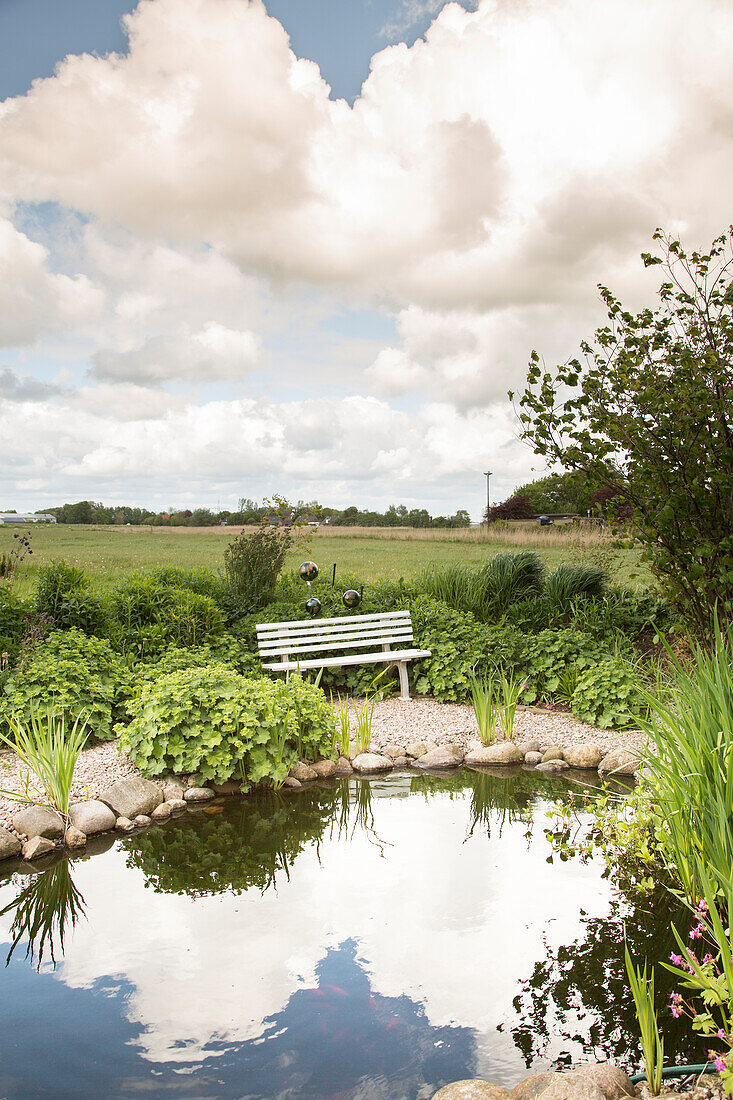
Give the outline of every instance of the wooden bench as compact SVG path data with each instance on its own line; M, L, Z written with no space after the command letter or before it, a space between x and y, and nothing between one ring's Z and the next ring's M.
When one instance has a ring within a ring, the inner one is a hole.
M409 610L350 616L311 620L258 624L257 629L259 652L264 668L273 671L287 671L381 663L398 666L402 699L410 699L407 666L408 661L431 656L431 651L412 648L413 632Z

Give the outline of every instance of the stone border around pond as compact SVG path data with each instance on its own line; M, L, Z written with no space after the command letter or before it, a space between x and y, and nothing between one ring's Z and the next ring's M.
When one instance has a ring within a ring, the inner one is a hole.
M114 831L125 835L207 803L219 796L242 794L241 786L235 779L223 784L203 785L196 776L169 776L155 782L138 776L122 777L94 798L71 804L68 822L50 808L30 804L13 815L13 831L0 827L0 860L19 858L30 862L63 847L73 850L84 849L88 837ZM337 760L297 761L282 786L295 791L323 779L386 774L394 769L413 768L428 772L449 770L464 765L470 768L528 767L552 775L566 770L595 771L606 777L634 777L640 766L639 753L620 746L605 754L592 742L561 747L534 739L516 743L507 739L487 746L473 740L466 749L456 744L437 745L429 741L412 741L406 744L389 744L379 751L359 752L354 745L350 756L340 756Z

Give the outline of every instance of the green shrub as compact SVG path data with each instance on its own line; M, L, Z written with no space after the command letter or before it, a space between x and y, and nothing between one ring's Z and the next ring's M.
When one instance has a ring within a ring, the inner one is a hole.
M0 705L0 719L5 727L10 714L26 724L37 713L60 714L72 723L79 717L86 718L90 734L104 741L113 737L113 722L121 715L123 702L130 690L131 680L129 669L105 640L87 636L73 629L65 632L55 631L35 648L29 661L8 680L4 687L4 696Z
M35 598L35 608L38 613L50 616L57 629L78 629L87 634L103 635L106 631L109 614L108 604L104 599L89 592L89 581L83 570L64 561L53 561L39 569Z
M193 568L188 570L172 566L161 566L152 571L151 577L155 583L161 586L176 589L185 589L210 598L219 606L222 602L224 590L224 583L221 577L206 567Z
M640 677L628 661L620 657L608 657L591 664L581 673L572 696L572 713L580 720L602 728L621 728L635 723L648 709L641 692Z
M537 699L551 697L561 685L568 669L572 667L578 675L609 656L608 645L588 635L571 629L555 630L548 629L526 638L521 671L525 686L521 696L522 703L534 703Z
M546 579L545 594L549 603L565 610L569 608L572 601L581 598L599 598L604 595L606 588L606 576L603 570L593 565L562 563Z
M0 585L0 654L7 652L12 662L16 659L27 623L33 614L34 608L33 603L16 595L10 588L4 585Z
M478 569L455 564L425 573L419 583L425 592L455 609L470 613L483 622L492 622L502 617L512 605L540 594L543 587L545 567L537 554L531 551L498 553Z
M138 695L127 704L133 721L121 732L121 742L143 774L158 775L167 772L197 773L205 780L225 781L237 773L247 784L267 781L277 786L282 783L299 749L330 756L334 732L334 718L321 690L292 676L288 684L265 678L245 678L222 664L170 672L144 684Z
M224 555L224 585L222 599L230 619L234 620L256 612L273 601L276 583L288 553L294 542L293 529L262 524L256 531L248 534L243 532L230 543Z
M223 630L225 622L223 613L211 597L185 588L172 588L147 575L137 575L129 578L116 589L112 597L112 620L109 631L110 639L117 650L147 657L161 651L170 643L182 646L199 645Z

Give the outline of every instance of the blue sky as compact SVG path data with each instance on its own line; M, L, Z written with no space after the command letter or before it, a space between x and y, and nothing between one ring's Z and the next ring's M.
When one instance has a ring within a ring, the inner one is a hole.
M424 505L435 515L466 507L479 518L489 467L495 500L544 469L522 442L505 391L520 387L534 347L550 361L566 359L603 319L595 285L608 283L633 305L648 301L655 285L637 260L658 223L702 246L731 219L725 182L731 169L733 11L721 0L648 0L643 12L633 0L477 0L463 4L421 0L145 0L1 0L0 22L0 503L25 509L81 498L165 507L213 504L278 492L340 506Z

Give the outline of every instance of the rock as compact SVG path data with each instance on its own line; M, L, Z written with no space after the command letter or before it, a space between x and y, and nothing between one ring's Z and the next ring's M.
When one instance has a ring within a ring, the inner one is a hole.
M18 855L21 849L21 844L17 837L4 828L0 827L0 860L11 858Z
M330 778L336 774L336 762L332 760L317 760L312 766L318 778Z
M188 803L200 803L213 800L215 797L215 793L212 789L205 787L189 787L184 793L184 800Z
M164 801L168 801L172 799L183 798L184 788L182 785L176 783L172 784L166 785L163 788L163 795Z
M428 752L426 743L422 741L412 741L405 748L405 754L409 757L416 759Z
M395 768L401 767L405 767L409 765L413 762L409 756L403 755L405 756L400 756L393 759L393 763Z
M530 751L525 754L524 760L525 764L532 765L538 765L542 763L542 754L537 751Z
M426 753L416 760L417 767L428 769L441 769L455 767L462 763L464 756L463 750L453 745L446 745L434 749Z
M426 752L430 752L438 748L437 743L430 741L424 742L425 746Z
M598 1088L607 1100L620 1100L625 1096L635 1096L635 1089L633 1083L623 1070L609 1063L595 1063L575 1068L564 1076L576 1081L581 1080L590 1082Z
M290 789L302 789L302 783L298 780L291 776L287 776L283 782L283 787Z
M151 816L141 814L136 816L134 820L135 827L148 827L151 823Z
M640 766L639 754L620 747L610 751L598 764L598 771L602 774L608 774L616 776L632 776L636 774Z
M187 802L182 798L180 799L173 799L167 800L167 805L169 806L172 813L180 812L187 809Z
M384 771L392 769L393 765L392 759L377 753L365 752L356 756L352 762L353 767L356 772L363 773L372 773Z
M535 770L539 770L548 774L557 772L568 769L569 767L568 763L564 760L560 759L553 759L541 762L537 765Z
M108 805L117 815L132 819L139 814L149 814L158 805L164 801L163 794L159 786L155 783L140 777L128 777L117 781L113 785L100 795L100 800Z
M541 1072L533 1075L527 1078L514 1087L511 1091L512 1096L517 1100L535 1100L558 1074L550 1072Z
M115 825L115 830L122 833L128 833L134 831L134 825L133 821L125 817L121 816L117 818Z
M318 778L317 772L310 766L298 760L291 768L289 772L289 776L303 782L310 781Z
M87 841L87 837L85 833L73 825L69 825L64 834L64 843L68 849L78 849L86 846Z
M336 768L335 775L340 776L347 776L353 774L353 768L350 759L342 755L339 758L336 764Z
M602 759L603 755L599 747L591 743L586 744L567 746L563 751L564 758L570 767L589 770L597 768Z
M509 766L523 763L524 757L519 747L509 740L491 745L485 746L466 755L464 763L470 766Z
M433 1095L432 1100L511 1100L512 1094L506 1089L487 1081L474 1079L472 1080L463 1080L446 1085Z
M14 828L20 833L24 834L30 839L37 837L43 837L53 839L62 838L64 831L64 823L61 815L47 807L41 806L28 806L14 815L12 819Z
M542 1100L606 1100L605 1095L598 1086L589 1078L568 1073L553 1075L553 1079L539 1095Z
M162 803L152 811L150 816L152 821L163 821L169 819L173 811L170 803L166 801ZM192 788L194 791L196 788Z
M559 746L553 745L547 747L542 754L542 762L545 763L552 760L560 760L564 759L563 751Z
M525 755L530 752L540 752L540 742L536 739L519 742L518 746Z
M405 750L400 746L395 743L390 743L382 749L382 754L389 756L393 759L400 756L404 755Z
M22 845L22 855L25 860L32 860L53 851L55 846L52 840L43 837L39 835L34 836Z
M212 783L211 787L217 796L231 796L241 794L241 780L234 779L230 779L222 783Z
M71 805L69 812L69 822L88 836L114 829L116 818L112 810L103 802L99 800L91 800Z

